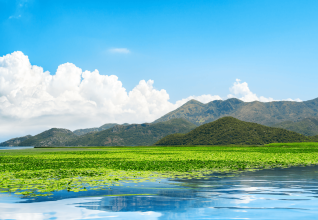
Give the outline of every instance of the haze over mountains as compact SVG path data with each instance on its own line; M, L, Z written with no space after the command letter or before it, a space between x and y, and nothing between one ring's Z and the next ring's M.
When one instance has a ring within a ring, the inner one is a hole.
M80 129L72 131L65 129L58 129L56 128L48 130L32 137L30 135L18 138L14 138L0 144L0 146L71 146L87 145L90 146L94 145L99 146L103 145L107 146L128 145L149 145L153 144L164 136L176 133L186 133L193 129L197 126L211 122L226 116L230 116L248 122L253 122L264 125L285 129L309 136L313 136L318 134L318 98L303 102L282 101L262 103L257 101L253 102L244 102L238 99L233 98L223 101L219 100L204 104L195 100L191 100L177 109L163 116L152 123L144 124L135 124L131 125L127 124L119 125L115 123L104 124L103 126L95 128Z

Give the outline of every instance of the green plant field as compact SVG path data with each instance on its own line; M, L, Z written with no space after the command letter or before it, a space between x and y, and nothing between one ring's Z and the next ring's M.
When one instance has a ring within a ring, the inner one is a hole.
M203 178L208 174L222 172L241 172L245 170L264 169L278 167L300 166L318 164L318 143L290 143L286 144L272 144L261 146L223 146L157 147L121 147L45 148L41 148L22 150L8 150L0 151L0 191L5 192L12 192L25 195L46 195L53 191L61 190L78 191L90 189L105 189L112 185L127 181L137 181L154 180L162 178Z

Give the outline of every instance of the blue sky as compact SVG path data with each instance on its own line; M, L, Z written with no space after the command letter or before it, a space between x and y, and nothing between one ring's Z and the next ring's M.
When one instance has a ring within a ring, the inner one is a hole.
M20 128L27 124L26 129L21 134L31 130L37 131L54 126L73 129L82 127L97 126L107 122L132 123L149 122L176 108L193 97L203 102L231 97L237 97L245 101L298 100L309 100L318 97L317 89L318 73L318 1L271 0L257 1L244 0L238 1L217 0L175 1L156 0L146 1L126 0L102 1L0 0L0 68L0 78L5 77L0 86L0 101L4 107L0 111L0 121ZM66 115L94 115L97 120L81 119L81 124L65 120ZM86 70L90 71L86 76L92 80L80 84ZM42 67L43 71L34 71L35 67ZM121 110L131 116L117 114ZM0 132L8 130L6 125ZM54 78L48 78L46 71ZM93 104L97 110L91 111ZM58 121L55 115L62 116ZM103 111L108 117L101 116ZM75 110L87 108L81 112ZM59 77L56 71L60 68Z
M268 96L278 99L290 98L311 99L318 97L315 86L318 78L318 40L318 1L312 1L205 1L120 1L49 1L26 0L22 1L0 0L0 40L1 44L0 51L1 56L18 50L29 56L31 64L40 66L54 74L59 64L70 62L85 70L98 69L102 75L116 74L127 90L131 90L142 79L153 79L155 88L168 90L171 102L191 95L216 94L225 97L236 78L246 81L252 91L259 95ZM110 54L106 52L111 48L127 48L132 52L128 54Z

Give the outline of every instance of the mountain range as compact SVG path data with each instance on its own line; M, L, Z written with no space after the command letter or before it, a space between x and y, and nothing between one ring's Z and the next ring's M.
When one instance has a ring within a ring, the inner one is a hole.
M82 135L92 132L97 132L101 131L106 130L113 127L120 124L115 123L108 123L106 124L105 124L99 127L83 129L78 129L73 131L73 133L79 136ZM129 125L128 123L124 123L126 124L121 124L124 126Z
M65 142L66 143L77 138L78 136L76 135L71 131L67 129L55 128L53 128L31 137L26 140L21 142L18 146L65 146Z
M31 135L27 135L22 137L13 138L7 141L0 143L0 146L18 146L20 145L21 147L20 143L32 137Z
M261 145L271 143L305 142L317 141L318 137L310 137L291 131L279 128L275 128L249 122L242 121L232 117L228 116L200 126L185 134L172 134L165 137L157 142L156 145L233 145L231 144L240 145Z
M194 100L189 101L177 109L163 116L154 122L161 122L176 118L184 118L196 125L200 125L214 121L225 116L231 116L240 120L248 122L252 122L264 125L271 126L281 122L288 121L294 122L311 117L318 117L318 98L312 100L301 102L286 101L262 102L255 101L253 102L244 102L236 98L233 98L222 101L223 100L217 100L204 104L198 101Z
M14 138L0 144L0 146L58 146L99 145L113 146L120 145L150 145L154 143L164 136L176 133L185 133L196 127L216 120L223 117L230 116L246 122L253 122L263 125L286 129L292 131L308 136L318 135L318 98L303 102L281 101L269 102L265 103L256 101L254 102L244 102L238 99L233 98L224 101L220 100L213 101L205 104L192 99L177 109L165 115L151 123L130 125L126 123L121 125L114 123L105 124L100 127L83 129L72 131L64 129L53 128L34 136L29 135L22 137ZM157 130L158 126L164 128L164 130ZM179 127L183 124L186 128ZM171 119L182 119L180 121ZM136 140L139 138L143 140Z
M305 118L299 121L294 122L292 121L286 121L275 124L273 127L281 128L296 132L307 136L311 136L318 135L318 117L316 118L310 117L312 118Z
M194 129L197 126L193 124L182 118L172 119L168 121L153 124L149 123L143 124L121 125L117 125L109 129L99 132L94 133L90 133L81 136L74 140L67 143L68 146L129 146L152 145L159 140L164 137L170 134L177 133L186 133Z
M159 140L167 135L175 133L186 133L192 130L197 126L184 119L174 119L164 122L153 124L148 123L144 124L117 125L105 130L87 133L79 136L70 130L59 128L53 128L34 136L32 136L16 145L17 146L36 146L34 147L43 146L124 146L147 145L152 145Z

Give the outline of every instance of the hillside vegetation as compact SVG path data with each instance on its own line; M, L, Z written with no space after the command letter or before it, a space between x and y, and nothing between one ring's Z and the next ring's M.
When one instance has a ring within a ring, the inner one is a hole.
M79 136L82 135L92 132L97 132L101 131L106 130L113 127L120 124L115 123L108 123L106 124L105 124L99 127L90 128L82 129L78 129L73 131L73 133ZM129 124L126 123L122 125L124 125L125 126Z
M314 137L307 137L298 133L279 128L274 128L254 123L242 121L232 117L224 117L213 122L202 125L198 127L186 134L173 134L165 137L157 142L156 145L233 145L231 144L240 145L261 145L271 143L279 143L302 142L314 141Z
M186 133L190 131L197 126L193 124L184 119L180 118L181 119L175 119L165 122L153 124L134 124L125 126L121 125L117 125L109 129L99 132L86 134L66 143L68 147L69 146L121 146L152 145L159 140L165 136L170 134L177 133Z
M265 103L256 101L252 102L244 102L237 99L234 98L226 100L216 100L206 104L200 102L195 100L190 100L182 106L158 119L154 122L161 122L176 118L184 118L197 125L200 125L214 121L225 116L231 116L244 121L256 123L269 126L285 121L298 121L305 118L318 116L318 98L312 100L301 102L283 101L267 102Z
M291 121L287 121L283 122L273 125L273 127L276 127L285 129L299 133L307 136L311 136L318 135L318 118L306 118L296 122Z
M22 142L32 137L31 135L26 135L26 136L15 138L13 138L7 141L0 143L0 146L17 146Z
M78 130L77 134L67 129L53 128L34 136L29 135L25 137L17 138L1 143L2 146L33 146L37 147L42 146L112 146L123 146L152 145L165 136L176 133L186 133L197 127L197 126L181 118L179 119L174 119L165 122L152 124L134 124L130 125L126 124L121 125L115 124L106 124L100 127L101 131L91 131L88 133L80 134L87 131L89 129L84 129ZM112 127L107 129L106 129L108 125Z
M43 132L39 134L29 138L26 140L20 143L19 146L65 146L65 143L74 139L77 138L77 134L76 136L72 131L65 129L57 128L53 128L51 129Z

